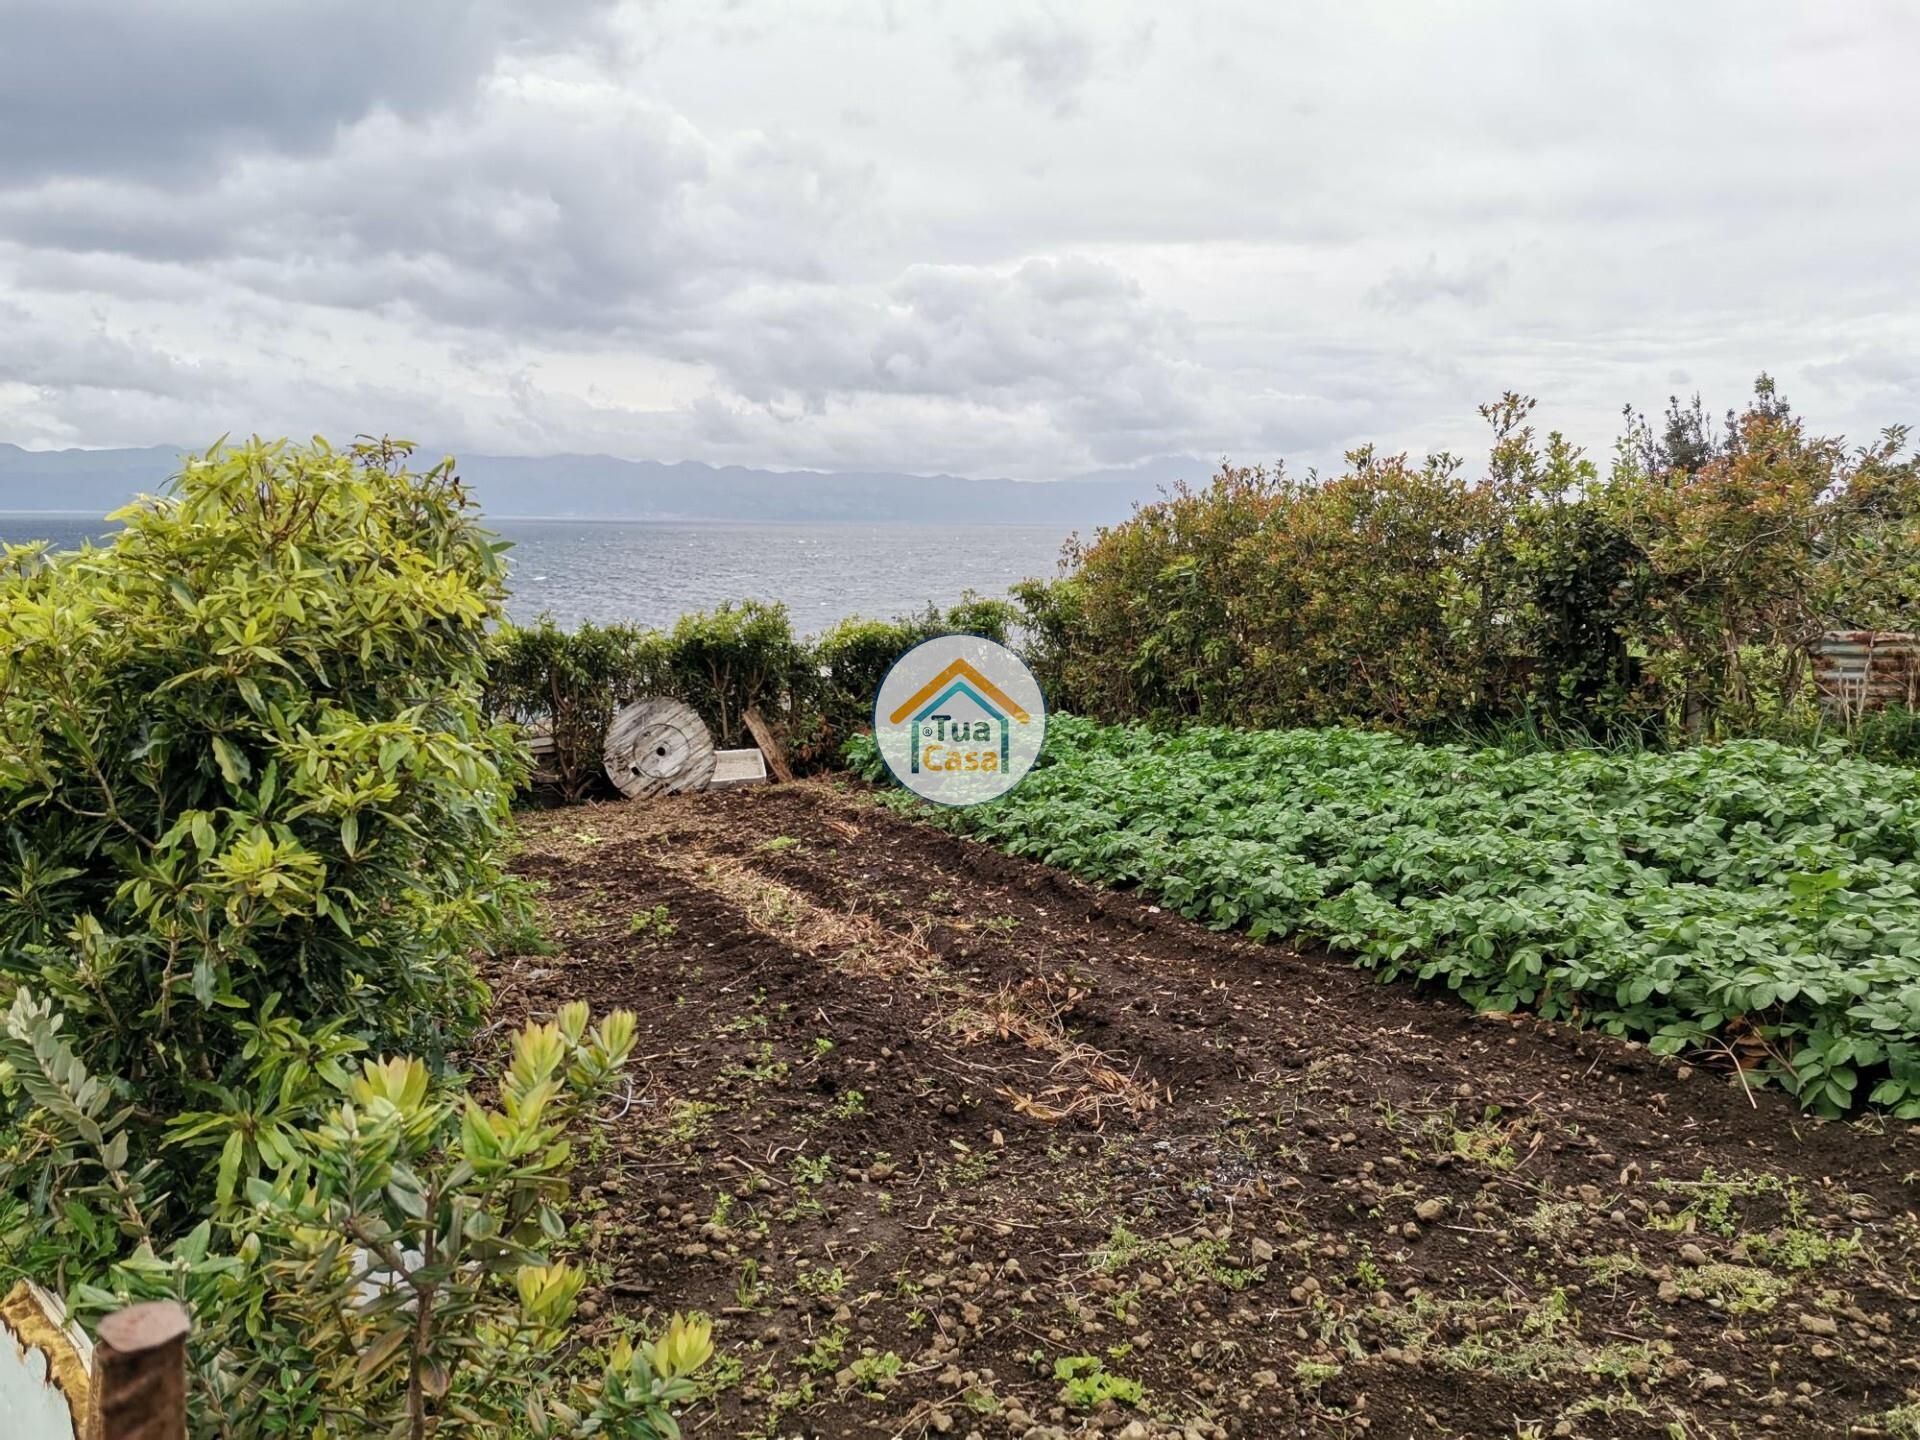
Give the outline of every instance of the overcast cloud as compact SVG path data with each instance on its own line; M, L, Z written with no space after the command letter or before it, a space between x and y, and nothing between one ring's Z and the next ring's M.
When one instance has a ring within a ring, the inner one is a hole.
M1476 405L1512 387L1539 396L1542 420L1604 450L1626 401L1656 408L1675 389L1729 405L1764 367L1818 428L1859 438L1920 413L1920 9L1901 3L1342 4L1338 6L1065 4L523 0L0 0L0 439L34 446L203 443L222 433L400 432L459 449L1052 477L1174 453L1327 465L1355 443L1478 451Z

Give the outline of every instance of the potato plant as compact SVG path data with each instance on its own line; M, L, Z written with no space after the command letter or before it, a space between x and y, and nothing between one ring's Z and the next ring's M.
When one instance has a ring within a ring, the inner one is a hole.
M1107 885L1137 888L1210 925L1325 942L1380 973L1443 984L1479 1009L1525 1009L1647 1040L1657 1052L1705 1051L1787 1089L1813 1110L1834 1115L1864 1101L1920 1119L1920 778L1913 771L1760 740L1670 752L1531 751L1424 745L1387 734L1346 729L1253 732L1206 728L1169 733L1054 716L1041 765L1006 798L929 817ZM854 752L871 773L870 745Z

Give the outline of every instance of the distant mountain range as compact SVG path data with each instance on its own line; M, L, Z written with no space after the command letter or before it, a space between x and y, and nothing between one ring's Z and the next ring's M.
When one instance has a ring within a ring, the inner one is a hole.
M1176 479L1203 480L1212 467L1191 458L1167 457L1126 469L1103 471L1051 483L878 472L777 471L687 462L630 461L602 455L532 457L462 456L459 468L486 513L497 516L696 521L840 521L1046 525L1071 529L1114 523ZM106 514L140 493L158 491L177 469L182 449L162 446L133 449L33 451L0 442L0 511L61 511Z

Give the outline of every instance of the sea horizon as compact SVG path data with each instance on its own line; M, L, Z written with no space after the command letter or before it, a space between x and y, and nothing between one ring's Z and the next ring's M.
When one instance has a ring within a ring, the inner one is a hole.
M515 623L531 623L546 615L569 630L584 622L669 627L683 615L748 600L783 604L797 634L815 634L847 618L887 619L950 606L969 594L1000 598L1021 580L1052 576L1072 529L1058 525L968 524L838 519L765 521L483 514L480 523L510 543L507 614ZM0 541L22 544L44 539L60 550L103 538L115 528L89 510L0 510Z

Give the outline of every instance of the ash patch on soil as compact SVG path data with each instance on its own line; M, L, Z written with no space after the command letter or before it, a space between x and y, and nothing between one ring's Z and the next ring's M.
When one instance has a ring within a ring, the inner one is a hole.
M855 787L806 784L525 815L521 874L542 884L555 955L511 957L491 969L501 1019L544 1014L575 996L640 1017L633 1086L584 1140L572 1246L591 1274L584 1315L606 1333L688 1307L714 1314L720 1351L713 1396L684 1417L690 1436L1550 1436L1895 1435L1920 1390L1920 1140L1894 1123L1830 1124L1604 1037L1522 1019L1474 1017L1446 998L1380 985L1335 960L1221 934L888 813Z

